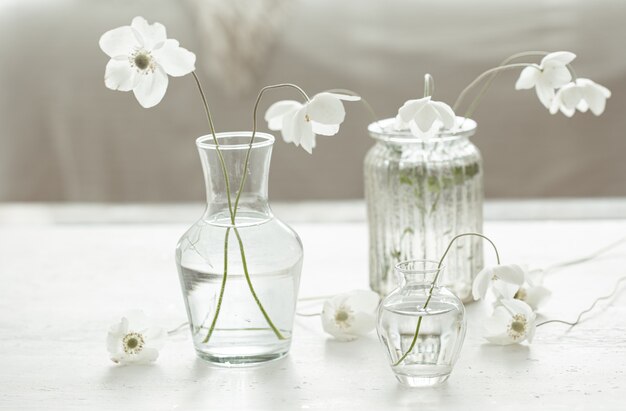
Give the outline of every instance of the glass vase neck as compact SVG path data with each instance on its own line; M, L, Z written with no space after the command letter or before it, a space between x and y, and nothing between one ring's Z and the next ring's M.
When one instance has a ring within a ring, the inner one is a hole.
M432 260L409 260L396 264L395 269L400 287L412 285L419 286L432 286L434 281L436 287L445 267L442 265L440 266L438 261Z
M245 175L245 181L243 185L236 213L236 225L258 222L259 219L268 219L272 216L268 201L268 185L269 169L274 138L271 134L257 132L251 145L252 132L229 132L216 134L215 138L211 135L207 135L197 138L196 143L200 155L206 188L207 202L205 213L203 218L217 224L231 225L230 207L234 208L238 191ZM228 176L228 185L224 173ZM228 194L230 189L230 206Z

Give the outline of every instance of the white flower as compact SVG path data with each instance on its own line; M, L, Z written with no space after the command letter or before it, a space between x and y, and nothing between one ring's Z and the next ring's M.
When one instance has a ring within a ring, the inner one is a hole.
M543 286L539 285L535 285L527 282L517 290L513 296L514 299L522 301L528 304L532 309L534 311L538 310L548 298L551 294L550 290Z
M525 302L535 311L547 300L551 293L547 288L540 285L540 280L541 272L527 270L527 267L517 265L513 266L517 277L520 270L524 277L522 284L515 282L508 282L497 280L492 283L492 290L497 298L496 307L501 299L517 299ZM485 281L483 278L481 281Z
M165 27L159 23L150 24L142 17L135 17L130 26L124 26L108 31L101 36L99 43L100 47L111 59L106 66L105 75L105 86L113 90L128 91L132 90L139 103L145 108L153 107L161 101L166 91L168 84L168 75L176 77L183 76L195 70L195 64L196 56L191 52L179 46L178 40L167 39Z
M396 129L400 130L410 128L412 134L418 137L426 138L432 136L432 130L437 130L443 126L444 129L451 129L455 124L455 114L451 107L445 103L431 100L430 96L419 99L406 101L403 106L399 109L395 125Z
M572 117L577 108L580 112L586 112L589 108L593 114L597 116L601 115L604 111L607 99L611 96L610 90L605 87L585 78L580 78L572 82L565 85L557 91L550 107L550 113L553 114L560 110L565 116Z
M316 143L316 134L331 136L336 134L345 117L345 111L342 101L358 101L361 97L334 93L323 92L316 95L308 102L304 104L290 100L279 101L270 106L265 114L265 119L268 123L268 128L272 130L281 130L284 141L293 143L297 146L301 146L310 154Z
M116 363L146 363L155 361L159 354L159 350L163 345L166 334L165 330L157 326L152 325L150 321L142 311L131 311L121 318L120 322L111 326L107 336L107 348L111 356L111 360Z
M535 87L538 98L546 108L550 108L553 99L555 95L555 90L571 81L572 77L567 65L575 59L576 55L573 53L564 51L550 53L543 58L538 66L535 65L526 67L522 70L515 86L516 90L525 89L530 89Z
M497 296L506 295L516 291L524 283L525 275L523 268L518 265L512 264L510 265L499 265L492 267L486 267L478 273L473 283L472 292L474 299L480 299L485 297L489 288L493 288Z
M519 300L502 299L500 304L494 311L493 315L485 321L485 338L490 342L494 344L505 345L519 343L526 340L530 343L533 339L536 327L536 316L529 305Z
M321 317L323 329L328 333L340 340L345 341L350 341L355 339L368 333L375 328L376 311L379 301L379 297L377 293L371 291L359 290L348 293L335 296L327 300L324 305Z

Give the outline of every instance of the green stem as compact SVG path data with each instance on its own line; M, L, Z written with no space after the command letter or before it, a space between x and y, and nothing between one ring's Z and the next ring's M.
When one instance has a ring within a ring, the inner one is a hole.
M223 274L220 291L217 303L215 314L207 334L202 343L208 343L209 340L215 328L219 313L220 312L224 294L226 284L228 268L228 252L229 236L231 228L228 227L225 234L224 243L224 258Z
M476 236L486 240L493 246L496 256L497 264L500 264L500 257L496 246L489 238L481 234L471 232L473 233L465 233L455 236L450 242L439 261L436 274L431 285L428 296L422 308L425 311L429 304L433 295L433 291L437 282L439 276L441 272L441 268L444 260L451 248L454 242L458 239L465 236ZM416 344L423 317L420 315L412 341L408 349L392 366L398 366L408 355L412 351Z
M434 81L433 77L429 74L427 72L424 77L424 98L427 97L432 96L434 93Z
M274 324L265 310L258 297L251 282L248 270L246 257L245 255L244 246L240 235L238 230L235 226L233 229L237 238L239 245L242 262L246 280L252 295L259 308L268 324L272 329L276 336L280 340L284 340L285 338L280 331Z

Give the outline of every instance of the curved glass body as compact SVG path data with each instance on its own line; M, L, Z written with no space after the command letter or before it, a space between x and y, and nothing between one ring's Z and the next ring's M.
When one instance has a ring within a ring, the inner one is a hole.
M207 206L203 215L179 240L176 251L176 260L195 349L200 357L213 363L230 366L251 364L276 359L286 355L289 350L303 257L302 243L296 233L273 215L267 200L267 186L273 136L257 132L250 156L249 169L233 225L230 214L224 176L219 157L211 136L200 137L197 141L205 178L207 194ZM233 203L243 175L245 160L251 132L217 133L230 182Z
M383 344L393 372L401 383L411 386L428 386L442 383L448 378L457 359L465 337L466 327L465 309L460 299L447 289L433 284L437 269L437 261L414 260L400 263L395 267L400 285L382 301L378 309L377 328L379 339ZM415 337L419 322L419 331Z
M482 159L478 150L468 138L475 133L476 123L470 119L465 119L463 128L454 134L445 132L426 140L416 138L407 131L394 131L392 118L370 124L369 133L377 142L366 155L364 167L365 192L369 225L369 260L371 288L384 296L394 288L393 267L400 261L416 259L438 259L454 236L466 232L482 232L483 188ZM472 300L471 287L473 279L483 266L483 248L480 238L463 238L458 241L446 261L449 269L441 282L465 302Z

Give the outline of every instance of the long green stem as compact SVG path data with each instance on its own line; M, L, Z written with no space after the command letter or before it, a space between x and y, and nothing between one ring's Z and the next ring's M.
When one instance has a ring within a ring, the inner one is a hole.
M248 272L246 256L245 255L244 246L240 235L238 229L234 226L234 231L238 241L239 245L242 262L246 280L248 284L251 293L254 299L262 313L265 319L279 340L283 340L285 338L280 331L274 324L267 313L260 301L255 291L253 286Z
M428 296L422 308L425 311L429 304L433 295L433 291L437 283L438 278L441 272L441 268L444 260L456 240L462 237L469 236L476 236L486 240L492 245L496 255L497 263L500 264L500 258L496 245L487 237L478 233L464 233L456 236L451 240L439 261L436 274L431 285ZM394 366L398 366L408 355L412 351L416 344L423 317L420 315L411 344L407 350L394 364Z
M228 227L225 234L224 243L224 253L223 257L224 261L223 268L223 275L218 300L217 302L215 314L210 326L209 330L206 336L203 341L203 343L208 343L209 340L215 328L215 327L221 307L225 290L226 283L228 270L228 252L229 236L231 228Z

